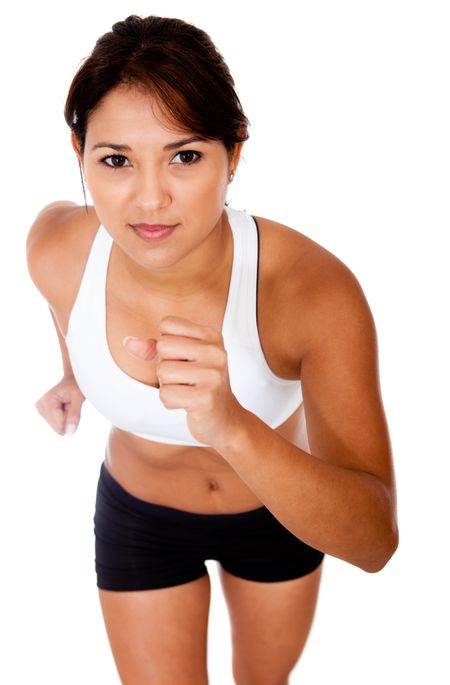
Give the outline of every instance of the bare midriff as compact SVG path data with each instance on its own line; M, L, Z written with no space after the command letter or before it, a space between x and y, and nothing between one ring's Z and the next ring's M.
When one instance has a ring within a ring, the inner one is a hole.
M132 495L143 500L198 513L231 513L247 511L263 506L263 504L217 451L209 447L184 446L159 443L141 438L112 426L106 447L105 456L105 465L110 474ZM301 432L303 404L300 406L290 418L275 430L287 439L297 444L306 446Z

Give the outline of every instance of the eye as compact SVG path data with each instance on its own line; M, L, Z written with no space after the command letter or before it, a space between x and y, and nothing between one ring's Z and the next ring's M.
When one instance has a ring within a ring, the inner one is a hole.
M128 164L125 166L124 162L129 161L127 157L118 153L113 155L109 155L102 158L99 162L110 168L115 170L125 168L130 165ZM186 151L181 151L175 155L175 158L180 155L184 157L187 156L188 158L193 155L196 155L196 159L188 161L182 160L181 163L174 164L180 166L189 166L199 161L203 155L197 151L191 150L184 150ZM107 160L112 160L112 163L107 162Z
M99 161L107 166L114 169L118 169L123 168L123 165L121 164L117 166L116 165L107 163L106 160L110 159L121 160L127 160L127 158L123 155L119 155L115 154L117 155L110 155L103 158Z
M197 162L201 159L202 155L203 154L193 150L184 150L186 151L181 151L174 156L176 157L179 155L197 155L197 159L192 160L187 162L183 161L182 160L181 165L185 166L189 166Z

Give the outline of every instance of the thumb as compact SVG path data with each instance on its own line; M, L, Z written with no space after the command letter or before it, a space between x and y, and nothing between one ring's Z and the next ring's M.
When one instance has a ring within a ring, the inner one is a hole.
M65 425L65 435L73 435L77 429L80 421L80 414L75 412L73 410L68 412Z
M139 338L131 336L127 336L123 338L122 344L132 355L145 360L150 360L157 356L156 339L151 339ZM155 359L155 361L159 361L159 359Z

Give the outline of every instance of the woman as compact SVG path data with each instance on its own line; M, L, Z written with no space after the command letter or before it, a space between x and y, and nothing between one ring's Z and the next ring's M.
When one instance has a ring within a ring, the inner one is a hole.
M382 569L398 546L395 482L389 436L379 388L375 325L367 301L355 276L337 257L295 229L226 205L226 191L237 169L248 126L228 68L205 32L178 19L132 15L101 37L72 80L64 111L82 175L94 201L91 207L63 201L50 204L39 213L28 235L27 256L31 277L49 305L56 327L64 363L64 378L35 403L39 412L60 435L76 429L86 397L112 424L99 478L95 512L96 568L100 602L113 655L123 683L175 682L184 685L207 683L207 625L211 586L204 560L216 559L232 626L233 672L237 684L286 683L301 654L313 621L325 553L374 573Z

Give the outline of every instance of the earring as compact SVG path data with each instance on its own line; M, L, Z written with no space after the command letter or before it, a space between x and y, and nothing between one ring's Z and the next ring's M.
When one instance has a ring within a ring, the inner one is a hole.
M229 181L230 183L233 179L235 174L235 170L233 170L230 175L229 177Z

